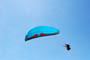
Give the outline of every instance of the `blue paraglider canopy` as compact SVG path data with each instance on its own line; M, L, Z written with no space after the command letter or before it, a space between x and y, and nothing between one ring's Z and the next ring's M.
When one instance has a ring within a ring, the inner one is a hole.
M27 34L25 38L25 41L31 40L31 39L40 37L45 36L47 36L59 34L59 30L55 28L47 26L39 26L37 27L36 27L30 30Z

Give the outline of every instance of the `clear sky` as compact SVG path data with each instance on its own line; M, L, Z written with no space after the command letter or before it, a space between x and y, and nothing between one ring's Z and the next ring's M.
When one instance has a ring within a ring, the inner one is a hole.
M90 0L0 0L0 60L90 60ZM38 26L42 26L42 25L46 26L50 26L55 27L61 31L61 32L59 35L44 37L39 38L31 40L32 41L25 42L24 39L27 32L32 28ZM63 47L65 43L70 43L72 48L69 52Z

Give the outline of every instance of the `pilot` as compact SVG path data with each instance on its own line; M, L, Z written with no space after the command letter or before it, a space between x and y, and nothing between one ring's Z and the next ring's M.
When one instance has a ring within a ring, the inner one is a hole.
M69 51L71 48L69 44L65 44L66 49Z

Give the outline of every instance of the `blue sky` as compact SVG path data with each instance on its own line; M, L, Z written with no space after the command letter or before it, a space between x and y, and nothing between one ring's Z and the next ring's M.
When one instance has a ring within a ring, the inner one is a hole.
M90 58L90 15L89 0L0 0L0 36L1 36L0 43L0 60L89 60ZM43 37L31 40L32 41L26 42L24 40L25 36L28 31L29 30L34 27L39 26L43 26L41 25L48 26L52 26L58 28L61 32L61 34L53 36L47 37ZM68 52L69 51L66 51L64 47L63 47L65 43L70 43L72 48L72 50Z

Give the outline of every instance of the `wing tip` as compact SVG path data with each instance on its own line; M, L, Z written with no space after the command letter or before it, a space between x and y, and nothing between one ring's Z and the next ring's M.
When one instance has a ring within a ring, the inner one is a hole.
M26 36L25 41L26 42L32 39L33 38L27 38Z

